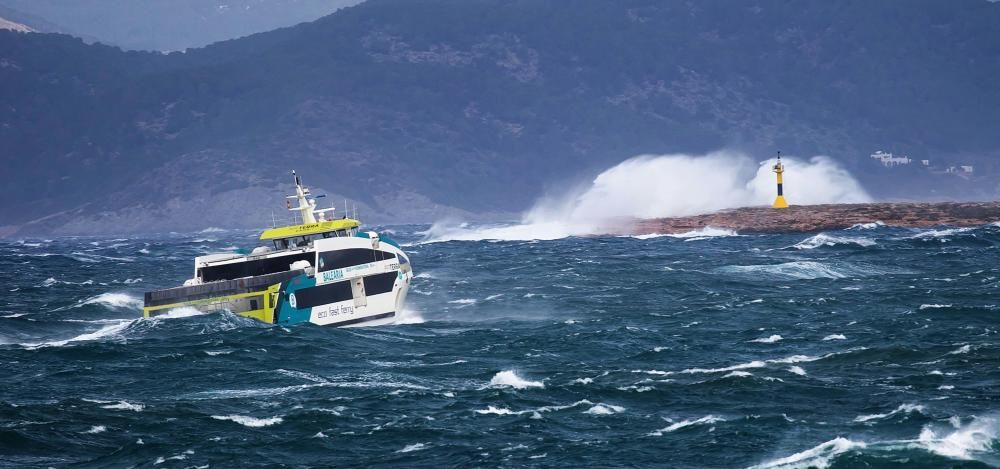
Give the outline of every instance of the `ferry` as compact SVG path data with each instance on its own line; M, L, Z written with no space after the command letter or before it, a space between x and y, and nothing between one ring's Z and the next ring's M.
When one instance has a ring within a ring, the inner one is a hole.
M227 311L267 323L284 325L308 322L326 326L376 325L392 323L402 309L413 274L409 258L394 240L373 231L362 231L360 221L345 215L338 219L333 217L334 208L317 209L317 200L302 183L300 177L293 171L295 194L286 198L286 209L299 214L301 223L267 229L258 238L267 245L257 247L248 255L233 253L211 254L194 258L194 276L179 287L147 292L144 296L144 317L155 317L185 306L204 312Z

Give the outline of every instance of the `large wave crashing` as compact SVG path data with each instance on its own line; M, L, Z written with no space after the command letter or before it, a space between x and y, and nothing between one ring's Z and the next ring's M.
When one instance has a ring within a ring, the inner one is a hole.
M524 214L520 223L510 225L473 227L452 222L437 222L425 234L425 242L456 240L542 240L607 232L610 224L623 218L656 218L695 215L730 208L770 204L776 195L775 177L771 170L773 159L758 163L748 156L740 153L721 151L701 156L678 154L636 156L602 172L590 183L564 193L544 197ZM785 157L785 194L791 204L804 205L831 203L856 203L869 201L870 197L850 174L829 157L815 156L807 160Z

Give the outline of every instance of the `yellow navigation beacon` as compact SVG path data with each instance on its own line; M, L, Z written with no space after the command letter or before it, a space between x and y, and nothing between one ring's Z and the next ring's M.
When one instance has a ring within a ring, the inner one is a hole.
M789 206L783 195L783 176L784 168L780 158L780 150L777 156L777 161L772 170L777 175L777 197L771 207L778 209L788 208Z

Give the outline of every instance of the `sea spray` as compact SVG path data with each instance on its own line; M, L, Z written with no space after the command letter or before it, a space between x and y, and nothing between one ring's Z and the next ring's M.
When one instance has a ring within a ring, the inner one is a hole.
M678 154L636 156L600 173L590 183L564 193L543 197L514 225L472 226L467 224L446 222L437 223L424 233L424 242L460 240L551 240L571 236L614 232L623 219L644 219L693 215L731 208L769 204L774 195L774 179L767 161L759 163L744 154L723 151L701 156ZM788 174L786 189L793 204L803 205L829 203L857 203L869 201L869 197L856 180L833 160L822 155L807 159L785 158Z

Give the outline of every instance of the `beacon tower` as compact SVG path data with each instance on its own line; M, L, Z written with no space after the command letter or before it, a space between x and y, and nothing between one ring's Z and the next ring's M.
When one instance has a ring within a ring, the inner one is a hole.
M788 204L783 195L783 176L784 168L780 158L780 150L777 156L777 161L772 170L776 174L777 180L777 196L772 206L774 208L779 209L788 208Z

